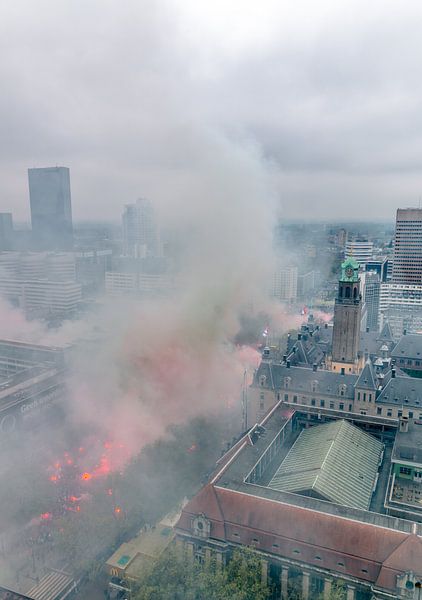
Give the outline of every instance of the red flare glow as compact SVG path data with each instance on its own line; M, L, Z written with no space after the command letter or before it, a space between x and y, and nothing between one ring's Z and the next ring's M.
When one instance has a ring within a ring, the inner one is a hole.
M91 474L87 472L86 472L81 475L81 479L87 481L91 479L92 479L92 474Z
M116 506L114 510L115 514L120 514L121 512L121 508L118 506Z
M40 518L43 520L50 520L52 518L52 514L48 512L47 512L40 514Z

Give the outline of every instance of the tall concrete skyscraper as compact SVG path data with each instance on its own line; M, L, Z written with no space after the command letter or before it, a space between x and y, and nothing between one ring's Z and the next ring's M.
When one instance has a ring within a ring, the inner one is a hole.
M393 272L392 277L393 283L420 285L422 284L422 209L410 208L397 210L395 237L394 246Z
M335 301L332 349L332 370L340 372L344 369L343 373L353 373L358 372L359 368L358 361L358 356L361 322L362 301L360 291L359 264L351 257L345 260L341 265L342 271L339 282L338 295Z
M47 168L36 168L28 169L32 229L34 248L38 250L71 250L73 246L73 234L69 169L65 167L49 167Z
M159 256L159 235L154 208L150 201L141 198L137 200L136 204L129 204L125 206L124 212L122 217L123 233L123 253L128 256L138 257L155 256Z

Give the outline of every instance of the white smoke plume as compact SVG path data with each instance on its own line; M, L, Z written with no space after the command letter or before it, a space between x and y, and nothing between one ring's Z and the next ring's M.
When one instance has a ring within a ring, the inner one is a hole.
M98 337L97 341L87 342L76 356L69 388L68 412L73 423L88 429L92 427L104 439L125 443L131 455L165 432L167 426L199 415L239 409L244 370L253 371L259 360L259 354L251 348L236 348L232 342L239 330L239 314L245 310L261 311L268 308L268 283L273 267L272 234L275 200L271 187L271 168L252 144L239 145L216 133L196 129L186 131L187 143L195 148L196 160L186 177L179 180L170 197L157 189L157 205L161 221L182 242L181 267L178 291L170 297L152 301L107 300L93 319L64 324L58 331L48 331L36 322L26 323L16 311L3 312L0 337L26 338L39 343L57 344L83 338Z

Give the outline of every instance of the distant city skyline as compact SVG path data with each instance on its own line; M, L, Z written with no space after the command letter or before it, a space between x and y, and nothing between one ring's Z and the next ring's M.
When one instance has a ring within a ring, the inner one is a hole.
M392 219L396 207L417 206L422 193L422 123L420 115L422 88L419 78L422 45L419 26L422 10L420 3L410 2L400 8L392 2L365 4L360 0L348 5L328 0L315 3L305 0L294 6L267 0L261 3L243 2L200 4L185 0L140 4L131 0L118 10L94 0L89 9L79 0L63 7L45 0L42 11L35 5L26 7L27 27L22 27L21 9L9 2L3 7L0 31L3 41L0 69L5 94L0 104L2 140L0 167L0 212L13 212L15 221L29 221L26 169L65 163L71 169L74 220L102 218L117 221L123 204L134 202L141 195L166 208L186 199L205 202L200 191L208 188L206 167L211 156L220 156L217 140L224 139L229 159L219 165L221 180L226 181L228 172L241 176L232 163L245 148L265 171L278 205L277 209L285 218L334 219Z

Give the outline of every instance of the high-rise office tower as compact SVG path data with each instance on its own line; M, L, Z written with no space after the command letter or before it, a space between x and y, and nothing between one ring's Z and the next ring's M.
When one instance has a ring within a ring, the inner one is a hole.
M332 349L332 370L346 373L357 372L359 368L358 363L358 355L361 321L362 301L360 291L359 264L352 258L348 258L341 264L342 272L339 282L338 295L335 301Z
M122 218L123 232L123 253L127 256L142 258L148 256L159 256L159 236L155 213L153 206L147 199L138 199L136 204L130 204L126 205Z
M373 271L365 273L364 299L367 313L367 326L370 331L378 331L378 323L380 300L380 278L377 272Z
M291 302L295 301L297 297L298 277L298 271L297 267L283 267L279 266L273 275L272 284L270 291L270 295L280 301Z
M29 168L28 173L30 200L33 239L35 250L70 250L73 246L73 234L69 169L65 167Z
M392 279L394 283L420 285L422 284L422 209L407 208L409 209L398 209L397 211L394 247L393 272Z
M363 238L358 237L353 239L347 239L345 246L345 258L353 257L361 266L372 259L373 249L373 242Z

